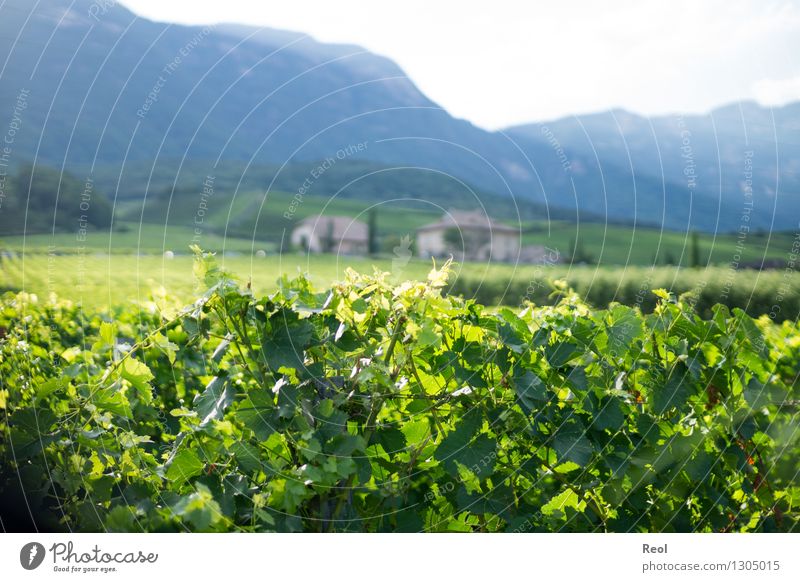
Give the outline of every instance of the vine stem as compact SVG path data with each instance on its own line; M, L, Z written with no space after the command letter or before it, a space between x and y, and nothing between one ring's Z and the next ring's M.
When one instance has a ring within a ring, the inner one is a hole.
M402 328L402 324L405 322L406 318L405 316L400 316L397 321L391 337L390 342L385 355L384 360L386 364L390 363L391 358L400 335Z
M375 395L370 407L370 411L365 424L365 431L363 437L367 446L371 438L375 431L375 423L380 412L384 400L379 395ZM402 324L406 321L406 316L400 316L392 333L391 339L383 362L389 364L402 329ZM345 491L340 495L330 521L334 523L348 495L353 483L354 475L350 475L345 486Z

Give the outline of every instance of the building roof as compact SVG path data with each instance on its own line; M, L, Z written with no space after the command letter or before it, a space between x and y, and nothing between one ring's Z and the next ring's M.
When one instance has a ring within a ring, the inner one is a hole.
M450 210L438 221L418 228L417 231L420 232L457 228L461 230L486 230L492 233L500 233L519 234L519 229L497 222L492 219L480 210L468 211Z
M366 224L350 217L342 216L333 216L313 215L301 220L297 225L310 225L316 234L321 237L331 236L334 241L343 241L366 242L368 239L368 228Z

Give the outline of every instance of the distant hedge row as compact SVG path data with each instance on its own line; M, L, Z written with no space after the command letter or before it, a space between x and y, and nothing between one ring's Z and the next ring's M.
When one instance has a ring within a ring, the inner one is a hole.
M800 314L800 274L792 270L768 271L761 272L749 270L737 271L723 267L703 269L649 268L575 268L527 267L520 270L514 278L461 276L452 281L449 291L486 305L518 305L526 299L540 305L556 303L560 295L556 281L563 281L586 301L597 307L604 307L613 302L639 307L646 312L652 312L658 300L651 290L661 288L666 289L677 295L692 294L688 299L702 317L710 316L713 305L720 303L730 308L739 307L753 317L767 315L775 321L796 320Z

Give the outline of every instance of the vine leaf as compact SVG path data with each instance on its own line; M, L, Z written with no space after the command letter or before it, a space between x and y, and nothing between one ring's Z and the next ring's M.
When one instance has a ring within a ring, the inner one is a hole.
M583 430L579 426L571 424L561 426L556 433L553 444L559 462L571 461L582 467L587 465L591 459L594 450L592 444L586 437Z
M673 367L669 376L665 382L659 382L653 385L652 390L652 400L651 405L654 412L660 416L672 408L680 408L685 405L693 391L690 381L690 377L688 370L684 364L679 363Z
M264 441L276 430L275 408L274 399L272 392L266 389L253 390L249 392L244 402L240 405L235 414L235 418L254 433L257 439Z
M153 400L152 388L149 383L155 377L147 365L131 357L125 360L121 367L121 376L131 384L136 389L139 399L145 404L150 404Z
M559 342L545 347L545 353L548 363L555 368L560 368L564 366L573 359L581 355L582 351L578 345L572 342Z
M592 425L595 429L618 431L624 424L625 418L622 410L620 398L615 397L609 397L601 401L598 407L598 410L594 417Z
M548 394L547 387L538 375L528 369L522 375L515 378L514 383L514 388L520 405L525 412L529 414L548 401Z
M607 326L608 348L614 355L621 356L628 352L633 341L642 336L643 330L642 320L637 316L635 310L627 306L619 305L613 308L610 313L611 325Z
M479 410L473 409L464 415L463 419L456 425L455 429L448 434L437 447L434 456L435 460L442 462L446 470L453 475L457 475L456 460L468 467L472 464L470 461L472 457L470 452L471 442L480 429L482 422Z
M219 522L222 517L221 509L219 504L215 499L210 489L201 483L198 483L194 492L182 498L178 503L173 506L174 513L193 525L196 530L202 531L207 530L212 526Z
M195 410L201 420L199 427L202 428L208 425L213 420L221 420L225 411L232 402L235 396L235 390L231 385L228 377L219 375L213 378L208 384L203 392L197 395L193 403Z
M202 472L204 465L198 456L192 451L188 449L183 449L175 454L171 461L166 469L165 476L171 482L178 486L188 481Z
M282 310L275 314L271 320L274 327L273 334L265 338L262 343L262 352L265 363L272 371L277 371L282 367L298 369L302 368L304 359L303 352L311 343L314 332L314 325L307 319L299 319L296 313L286 310Z

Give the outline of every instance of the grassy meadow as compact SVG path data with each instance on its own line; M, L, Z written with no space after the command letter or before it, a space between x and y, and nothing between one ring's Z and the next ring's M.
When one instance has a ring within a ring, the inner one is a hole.
M0 270L4 290L25 291L46 297L51 293L91 307L114 306L146 301L155 296L168 295L183 303L193 301L196 292L193 271L193 258L189 255L176 255L172 260L163 256L90 253L60 255L30 254L0 260ZM303 255L290 253L283 255L269 255L263 258L252 256L220 256L219 264L243 282L250 282L255 293L266 293L277 288L278 281L284 274L293 277L300 273L307 273L311 281L321 289L342 278L347 267L351 267L361 272L371 272L373 264L380 269L392 271L392 261L350 257L336 257L324 255ZM430 268L428 263L413 261L403 268L405 278L424 278Z
M553 281L563 280L585 300L596 307L604 307L613 301L650 310L656 304L651 289L666 288L678 294L692 293L701 313L719 301L731 307L740 307L755 316L773 313L773 320L794 319L800 310L800 274L773 271L733 270L727 267L696 269L668 266L654 266L520 265L466 263L455 265L450 281L451 291L488 305L519 305L525 298L539 305L552 303L554 299ZM168 297L174 303L187 303L194 299L196 292L191 255L176 255L172 258L161 255L106 254L99 252L56 254L34 253L0 259L0 274L3 290L31 292L45 298L51 293L89 307L114 307ZM413 259L407 262L391 258L369 258L291 253L260 255L228 253L218 257L220 265L259 294L276 290L280 277L306 274L317 289L325 289L333 282L342 280L348 267L363 273L372 272L373 267L390 273L393 281L425 279L432 263Z

